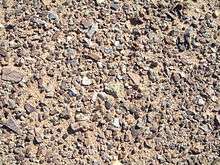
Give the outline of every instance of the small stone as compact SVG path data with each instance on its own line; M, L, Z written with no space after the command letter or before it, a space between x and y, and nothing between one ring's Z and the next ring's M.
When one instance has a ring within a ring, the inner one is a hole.
M84 76L82 80L82 85L87 86L91 85L92 84L92 80L85 76Z
M197 103L199 106L203 106L205 104L205 100L201 97L199 97L201 96L197 97Z
M59 19L59 18L56 12L52 11L49 11L48 14L48 18L49 20L53 20L58 21Z
M21 133L21 131L17 124L13 118L9 118L6 122L6 123L3 124L3 125L11 130L16 133L19 134Z
M106 109L110 109L112 106L112 105L111 101L107 100L106 99L105 104Z
M216 18L219 17L220 14L220 10L218 9L214 11L213 16L214 17Z
M106 1L104 0L96 0L97 5L98 4L100 4Z
M36 128L34 129L35 133L35 137L34 138L37 143L42 143L43 139L43 130L40 128Z
M88 38L92 38L94 34L95 34L98 29L98 24L94 23L96 24L93 24L86 34L86 35Z
M3 57L4 58L7 56L7 52L1 49L0 50L0 61ZM1 29L1 26L0 28ZM0 31L1 31L2 30L0 30Z
M81 21L81 23L85 29L87 29L91 27L93 23L93 20L89 19L85 19Z
M128 72L128 74L132 81L137 85L139 85L141 80L141 78L138 74L130 72Z
M34 108L31 104L27 103L24 105L24 108L27 112L29 114L35 111L36 111L35 106Z
M82 130L79 124L80 123L78 123L74 122L76 123L72 123L69 125L68 132L69 133L74 133Z
M149 79L153 82L156 82L157 81L157 77L155 73L151 68L149 71L148 69L148 75Z
M2 80L9 81L17 83L21 81L23 79L24 75L18 71L17 71L14 69L7 67L6 67L2 69L2 77L1 75Z
M90 119L89 115L82 113L76 113L75 118L76 121L88 121Z
M99 53L90 53L86 55L88 56L88 57L96 61L98 61L103 58L102 57Z
M105 86L105 92L115 97L119 98L123 98L125 96L124 85L119 82L113 82L111 83L110 83L106 85Z
M68 90L68 93L70 97L74 97L77 96L78 92L75 88L72 88Z
M120 128L120 123L119 118L114 118L112 122L112 125L117 128Z

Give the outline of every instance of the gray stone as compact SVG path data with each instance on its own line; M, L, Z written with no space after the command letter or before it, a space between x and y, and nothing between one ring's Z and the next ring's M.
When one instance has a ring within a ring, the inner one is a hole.
M13 118L9 118L3 125L11 130L16 133L19 134L21 133L21 131L15 120Z
M49 20L53 20L58 21L59 19L59 18L56 12L52 11L50 11L49 10L48 15Z
M85 76L82 78L82 85L87 86L91 85L92 84L92 80Z
M95 34L98 29L98 24L94 23L96 24L93 24L86 34L86 35L88 38L92 38L94 34Z
M114 118L112 122L112 125L115 127L120 128L120 122L119 118Z
M6 67L2 69L2 77L1 75L2 80L9 81L15 83L16 83L20 82L23 78L24 76L21 72L17 71L14 69L7 67Z

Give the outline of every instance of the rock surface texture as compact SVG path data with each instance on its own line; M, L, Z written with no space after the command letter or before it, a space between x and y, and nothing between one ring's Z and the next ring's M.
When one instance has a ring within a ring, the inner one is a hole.
M220 159L220 4L219 0L73 0L0 0L0 164L9 165L33 165L37 164L66 165L153 165L159 164L170 165L220 165Z

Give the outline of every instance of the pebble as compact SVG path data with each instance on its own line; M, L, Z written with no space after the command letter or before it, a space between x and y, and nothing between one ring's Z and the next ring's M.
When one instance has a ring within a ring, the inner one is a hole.
M205 101L202 97L198 96L197 99L197 103L200 107L201 106L205 105Z
M81 127L80 127L79 123L75 122L70 124L68 130L69 128L69 133L74 133L80 131L81 131Z
M99 61L101 58L102 60L102 58L101 54L97 53L91 53L87 54L88 57L96 61Z
M125 94L125 92L124 85L119 82L112 82L110 83L105 85L105 91L106 93L118 98L123 98Z
M100 4L106 1L104 0L96 0L97 5L98 4Z
M27 102L24 106L24 108L27 112L29 114L36 111L35 107L28 103Z
M12 83L17 83L21 81L23 78L24 76L25 75L20 72L18 71L19 69L14 70L16 69L14 67L13 69L8 67L4 67L2 70L2 77L1 75L2 80L9 81L14 82Z
M220 165L220 159L218 158L214 160L211 164L212 165Z
M56 12L52 11L49 11L48 14L48 19L51 20L59 21L59 17Z
M120 128L120 122L119 118L114 118L112 122L112 125L117 128Z
M16 133L19 134L21 133L21 131L15 120L11 117L3 124L3 125L11 130Z
M141 77L137 74L136 73L128 72L128 74L129 76L136 85L139 85L141 81Z
M87 86L91 85L93 83L92 80L85 76L82 78L82 85Z
M70 97L73 97L77 96L78 92L75 88L70 88L72 89L68 89L68 93Z
M88 38L92 38L94 34L95 34L98 29L98 24L96 23L95 22L87 32L86 35Z
M75 120L78 121L88 121L90 118L88 114L80 113L77 112L75 115Z
M216 19L217 18L220 16L220 9L218 9L214 11L213 15Z

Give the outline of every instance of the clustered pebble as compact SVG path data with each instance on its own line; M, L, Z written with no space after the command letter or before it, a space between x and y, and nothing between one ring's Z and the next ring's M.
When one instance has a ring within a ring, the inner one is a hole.
M180 165L220 165L220 2L216 0L63 0L0 0L0 164L10 165L15 164L27 165L34 164L72 165L77 164L90 165L143 165L171 164Z

